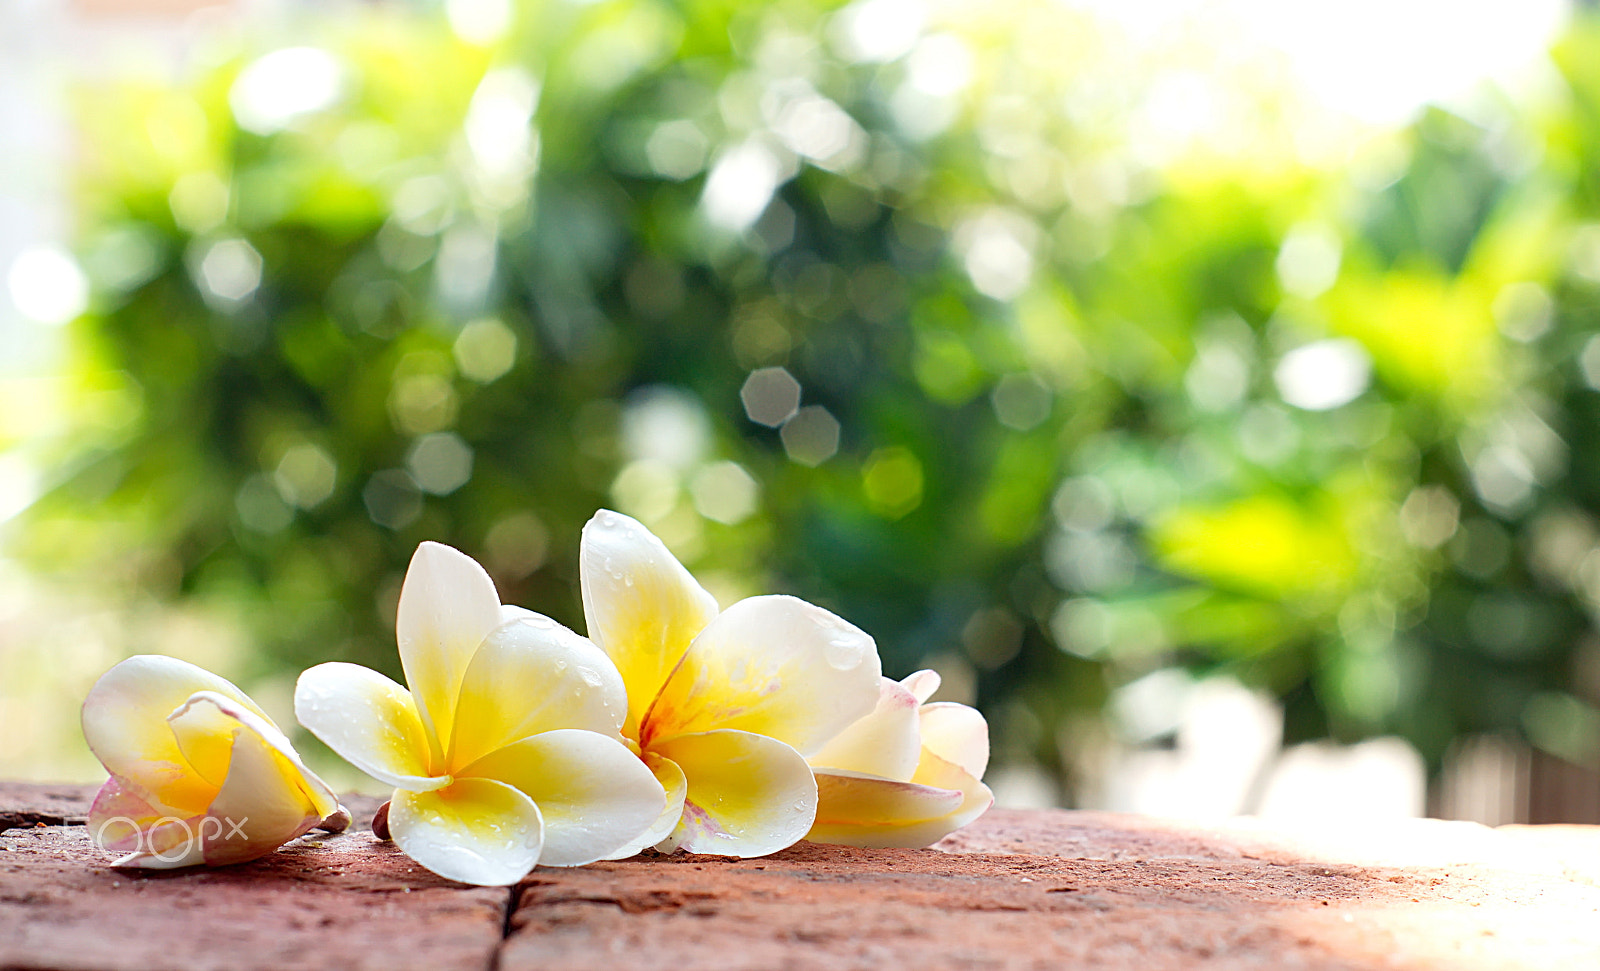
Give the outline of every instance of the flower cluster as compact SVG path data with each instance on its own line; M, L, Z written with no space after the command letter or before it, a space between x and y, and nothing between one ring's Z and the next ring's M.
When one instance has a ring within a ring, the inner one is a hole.
M873 638L827 610L788 596L751 597L723 610L655 536L628 516L601 510L582 531L580 573L587 639L544 616L501 603L492 580L471 557L438 543L423 543L412 558L398 603L397 638L406 687L362 666L331 661L302 673L294 697L299 722L354 766L395 790L387 808L387 833L410 858L444 877L481 886L514 884L537 865L564 866L628 857L648 847L741 857L768 855L803 838L862 846L925 846L979 816L993 801L981 779L988 757L987 727L977 711L954 703L927 703L939 677L924 670L899 683L883 677ZM116 865L162 867L240 862L262 856L316 826L338 830L350 819L326 785L306 768L275 724L235 686L182 661L148 656L125 660L100 679L84 703L84 735L111 775L90 812L91 830L102 846L120 854Z

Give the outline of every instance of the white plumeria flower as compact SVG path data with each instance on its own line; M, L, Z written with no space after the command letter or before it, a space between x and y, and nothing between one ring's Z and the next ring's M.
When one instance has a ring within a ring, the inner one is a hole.
M812 827L818 788L804 757L874 708L881 667L873 638L831 613L791 596L762 596L743 600L724 611L652 533L628 516L602 510L583 528L579 571L589 637L614 660L627 688L628 710L623 732L667 791L667 806L653 827L612 856L617 859L648 847L741 857L766 855L793 844Z
M492 580L473 559L447 546L424 541L412 558L401 592L396 623L400 656L410 690L365 667L339 662L321 664L301 674L295 693L295 713L302 724L354 766L395 789L387 818L392 839L409 857L441 876L473 885L510 885L539 865L576 866L606 857L650 826L662 812L664 789L617 736L627 707L622 681L610 661L591 642L541 615L501 604Z
M938 674L924 669L899 682L882 678L878 703L872 713L850 726L810 759L819 787L819 810L808 840L866 847L926 847L978 817L993 804L993 793L980 781L989 760L987 724L978 711L957 703L925 703L941 683Z
M111 775L94 800L88 819L90 834L103 849L120 854L113 865L165 869L201 864L220 865L257 859L317 826L340 831L350 819L329 787L306 768L278 726L235 685L190 663L164 656L146 655L125 659L102 676L89 692L82 709L82 727L89 746Z

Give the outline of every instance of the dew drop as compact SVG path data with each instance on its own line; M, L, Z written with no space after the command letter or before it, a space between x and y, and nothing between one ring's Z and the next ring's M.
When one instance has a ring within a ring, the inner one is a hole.
M838 671L852 670L861 663L865 650L864 639L841 632L830 638L825 646L824 655L826 662Z

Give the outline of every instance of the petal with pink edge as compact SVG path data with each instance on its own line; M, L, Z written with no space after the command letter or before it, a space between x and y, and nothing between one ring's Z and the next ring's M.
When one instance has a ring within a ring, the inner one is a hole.
M917 699L920 705L926 703L939 688L941 684L941 677L935 670L925 669L916 672L901 681L902 686L908 689Z
M193 837L199 816L180 817L155 807L113 776L102 786L91 807L87 820L89 835L102 850L116 855L111 866L165 869L203 862L201 846Z
M880 677L878 702L872 712L847 727L807 760L812 766L821 769L837 769L903 781L909 780L916 768L921 749L917 698L900 683Z
M120 779L124 788L137 794L158 810L185 818L202 812L221 781L207 781L191 769L165 719L198 691L212 691L229 698L266 720L267 716L233 684L188 662L160 655L139 655L116 664L97 681L82 704L82 728L89 747L111 775Z

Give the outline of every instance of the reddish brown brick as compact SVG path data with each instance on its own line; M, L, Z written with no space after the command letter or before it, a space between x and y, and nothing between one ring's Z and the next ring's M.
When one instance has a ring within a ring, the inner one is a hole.
M657 855L569 870L540 868L515 891L464 887L436 878L364 830L376 800L352 800L359 821L345 836L311 836L259 862L228 868L162 873L112 871L78 824L92 789L0 785L0 814L41 816L0 836L0 968L446 968L795 971L867 968L1138 969L1400 969L1404 971L1595 971L1600 958L1600 827L1504 827L1418 820L1371 826L1287 826L1243 819L1210 826L1100 813L995 811L930 850L865 850L804 844L758 861Z

